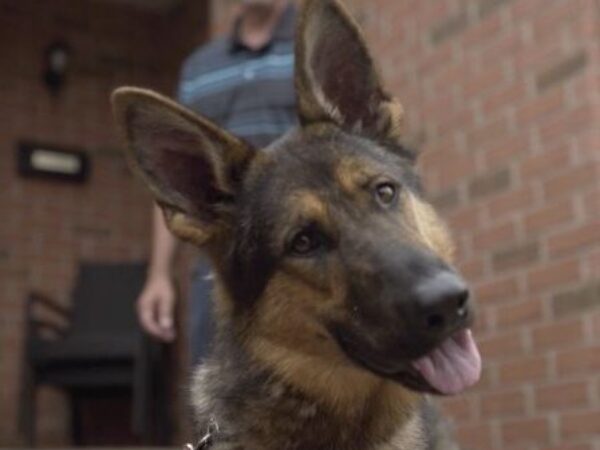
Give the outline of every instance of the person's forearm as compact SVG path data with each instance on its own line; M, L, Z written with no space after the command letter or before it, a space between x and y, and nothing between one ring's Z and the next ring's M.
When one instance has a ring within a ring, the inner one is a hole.
M164 217L159 207L155 206L153 213L153 223L152 252L149 270L149 277L162 276L170 276L172 264L178 245L178 241L169 230L166 225Z

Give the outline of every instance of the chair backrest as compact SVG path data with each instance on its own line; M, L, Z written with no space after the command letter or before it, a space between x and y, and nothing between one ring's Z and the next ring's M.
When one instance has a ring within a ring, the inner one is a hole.
M135 312L135 301L143 286L146 275L146 263L82 263L79 272L72 295L73 304L70 334L88 334L98 335L115 334L122 335L140 332Z

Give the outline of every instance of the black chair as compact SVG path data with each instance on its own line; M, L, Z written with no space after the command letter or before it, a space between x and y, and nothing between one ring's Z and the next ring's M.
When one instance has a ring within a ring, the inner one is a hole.
M105 389L132 389L133 432L144 443L163 445L168 442L168 419L166 399L167 372L168 366L166 348L146 337L139 327L134 308L134 302L142 288L146 274L146 264L86 264L81 265L72 295L72 308L68 310L48 297L37 293L29 294L26 305L26 337L23 366L20 420L20 428L28 445L35 445L35 405L36 389L41 383L61 387L68 393L72 408L72 434L75 445L81 443L78 402L81 396Z

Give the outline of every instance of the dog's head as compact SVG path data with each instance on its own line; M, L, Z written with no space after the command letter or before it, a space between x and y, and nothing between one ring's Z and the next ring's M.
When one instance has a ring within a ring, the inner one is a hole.
M260 152L203 118L152 92L131 88L118 89L113 98L115 115L128 144L128 158L135 172L147 183L163 210L170 229L179 236L206 248L212 257L219 282L219 310L225 320L260 359L278 362L283 371L296 367L292 360L319 361L322 367L350 367L396 381L416 391L454 394L473 384L480 374L480 359L469 329L473 314L466 285L451 266L452 244L443 224L421 195L413 155L400 144L403 109L385 90L358 28L336 0L307 0L301 9L296 50L296 81L300 127Z

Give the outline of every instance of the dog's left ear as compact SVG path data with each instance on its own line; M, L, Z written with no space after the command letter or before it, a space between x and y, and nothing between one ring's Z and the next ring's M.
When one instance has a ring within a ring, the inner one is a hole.
M357 24L337 0L305 0L300 14L296 44L296 84L300 120L303 125L326 121L333 122L347 130L375 138L394 139L399 137L402 128L403 110L401 105L384 90L380 77Z
M125 87L114 91L112 98L114 116L126 144L125 152L131 169L147 184L165 215L167 226L179 237L203 245L221 236L230 226L235 207L235 200L247 168L256 153L252 147L204 118L195 114L172 101L152 91Z

